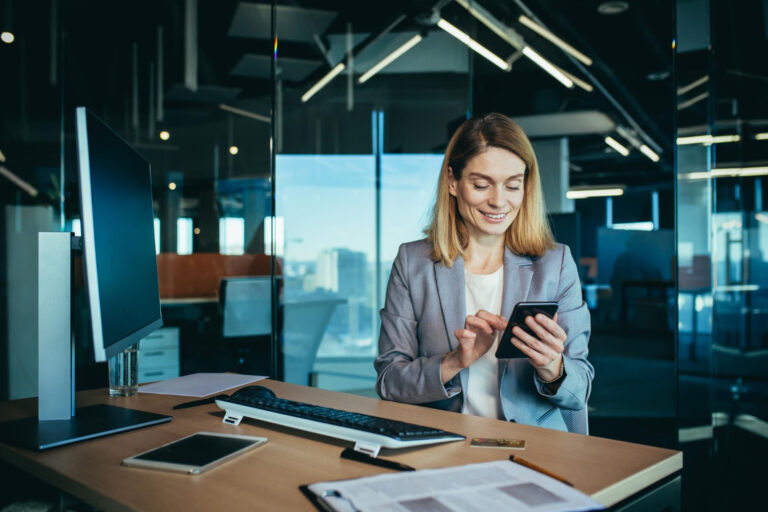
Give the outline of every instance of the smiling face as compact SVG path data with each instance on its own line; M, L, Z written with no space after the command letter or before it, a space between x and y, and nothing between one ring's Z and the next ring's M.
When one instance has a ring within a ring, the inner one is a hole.
M496 147L491 147L469 160L463 170L461 179L456 180L451 172L449 176L449 193L457 199L459 212L467 228L470 238L479 241L484 239L502 237L515 219L523 200L524 192L524 178L526 166L522 159L508 150Z

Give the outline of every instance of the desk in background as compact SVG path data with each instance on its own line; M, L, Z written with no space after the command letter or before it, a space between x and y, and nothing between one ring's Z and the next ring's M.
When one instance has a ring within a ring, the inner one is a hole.
M161 298L164 319L168 325L182 325L182 373L233 371L244 373L270 375L271 369L263 363L272 360L270 352L270 334L272 329L271 308L271 282L268 276L254 277L229 277L221 280L221 301L216 297ZM281 302L278 314L282 326L280 343L283 380L303 385L310 383L317 352L336 308L347 300L333 295L318 296L292 297ZM156 380L170 378L157 374ZM190 360L199 362L190 364Z
M108 398L106 389L77 393L78 406L105 403L173 415L173 422L41 452L35 452L0 444L0 459L98 508L106 510L316 510L298 490L299 485L336 479L347 479L378 474L388 470L340 458L340 451L350 443L248 419L236 427L222 423L223 411L212 405L173 411L172 406L189 398L163 395L140 394L130 398ZM472 437L504 437L526 439L526 451L515 453L568 479L580 490L610 507L641 493L643 509L679 508L679 472L682 467L682 454L677 451L499 421L266 380L259 383L269 386L281 397L437 427ZM195 432L203 430L269 437L265 446L201 475L193 476L120 466L120 460ZM501 449L471 448L468 441L400 451L383 451L382 455L419 469L446 467L508 458L510 451ZM37 401L28 399L0 403L0 418L11 419L34 415Z

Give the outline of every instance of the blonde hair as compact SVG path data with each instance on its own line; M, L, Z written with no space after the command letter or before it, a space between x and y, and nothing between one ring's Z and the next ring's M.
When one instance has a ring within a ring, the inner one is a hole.
M519 125L503 114L491 113L486 115L473 117L465 121L456 131L449 142L443 161L437 188L436 198L430 221L424 232L433 247L431 255L434 260L450 267L458 256L463 255L469 241L467 228L459 212L457 199L449 193L449 176L452 171L455 180L460 180L466 164L474 157L492 147L505 149L517 155L526 164L523 201L516 217L505 234L505 245L516 254L535 256L540 256L553 247L555 242L547 220L537 161L529 139Z

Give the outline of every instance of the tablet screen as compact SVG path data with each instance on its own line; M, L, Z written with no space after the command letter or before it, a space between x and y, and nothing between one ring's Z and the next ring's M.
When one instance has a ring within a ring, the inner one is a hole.
M220 459L249 446L260 442L259 440L217 436L206 434L198 433L146 453L134 457L132 459L201 467Z

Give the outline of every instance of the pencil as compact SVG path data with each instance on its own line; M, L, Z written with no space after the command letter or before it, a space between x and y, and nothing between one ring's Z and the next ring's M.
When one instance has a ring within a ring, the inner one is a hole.
M545 469L541 467L514 455L510 455L509 460L529 468L533 470L555 479L569 486L573 487L573 484L568 481L564 478Z

